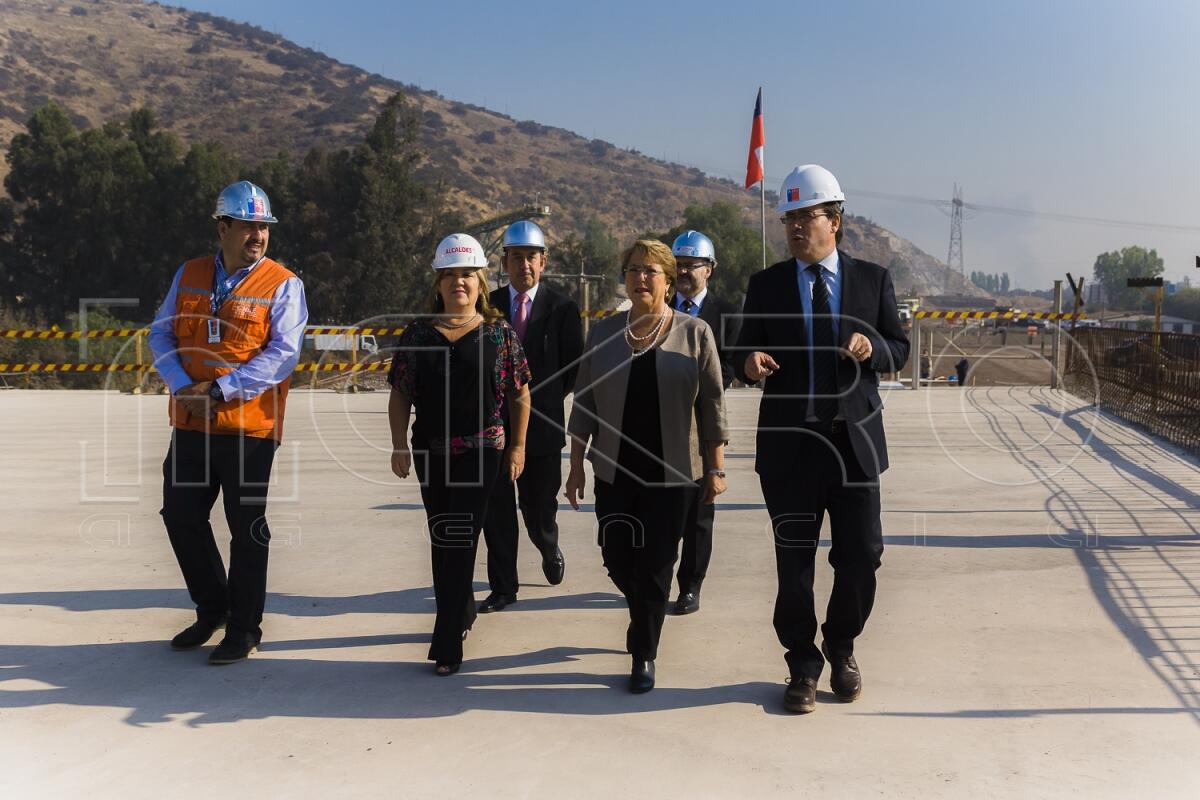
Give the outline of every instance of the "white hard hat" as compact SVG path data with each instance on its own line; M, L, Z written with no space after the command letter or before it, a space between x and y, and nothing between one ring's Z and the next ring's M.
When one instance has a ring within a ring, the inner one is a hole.
M485 268L489 265L483 248L475 238L467 234L455 233L446 237L439 243L432 265L433 269L464 268Z
M795 167L785 179L780 190L777 212L781 214L826 203L844 201L845 197L837 180L832 173L820 166L812 164Z

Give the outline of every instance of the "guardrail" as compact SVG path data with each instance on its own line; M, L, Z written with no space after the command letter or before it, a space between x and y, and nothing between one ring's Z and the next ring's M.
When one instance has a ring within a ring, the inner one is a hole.
M1200 456L1200 335L1101 328L1076 330L1073 343L1067 350L1064 388L1077 396L1093 400L1104 409Z

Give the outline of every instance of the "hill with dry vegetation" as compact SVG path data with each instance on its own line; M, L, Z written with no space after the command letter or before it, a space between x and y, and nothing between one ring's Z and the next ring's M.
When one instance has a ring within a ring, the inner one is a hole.
M77 125L98 126L142 106L153 108L160 124L187 141L218 140L249 163L264 161L283 149L298 159L313 146L340 147L359 142L387 98L400 90L421 114L422 177L442 181L450 190L450 202L469 219L481 219L529 201L552 207L551 241L582 231L589 219L601 219L622 241L647 230L665 230L680 222L685 206L724 200L738 204L748 224L757 224L758 198L730 182L706 176L702 171L527 120L521 121L482 107L463 103L344 64L258 27L207 14L136 0L0 0L0 147L5 148L33 111L52 100L63 105ZM846 246L851 253L892 267L899 291L968 293L983 296L983 292L910 243L863 218L848 219ZM782 232L777 225L768 226L776 252L784 252Z

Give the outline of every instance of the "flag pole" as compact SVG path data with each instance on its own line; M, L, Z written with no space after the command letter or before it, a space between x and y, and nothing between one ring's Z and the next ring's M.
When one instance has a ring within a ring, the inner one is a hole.
M762 149L762 155L760 159L762 171L762 178L760 181L760 200L761 222L761 245L762 267L765 271L767 264L766 235L765 208L765 180L766 176L765 163L765 134ZM761 98L762 89L760 86L759 93Z

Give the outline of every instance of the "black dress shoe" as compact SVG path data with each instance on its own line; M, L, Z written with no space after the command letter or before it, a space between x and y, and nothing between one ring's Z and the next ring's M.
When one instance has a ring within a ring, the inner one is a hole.
M195 649L207 643L216 631L225 627L225 621L221 620L215 623L210 623L198 621L176 635L171 641L170 645L172 649L181 651Z
M210 665L224 665L236 663L244 660L252 653L256 651L260 641L257 637L247 634L227 632L225 637L210 655L208 660Z
M816 704L816 691L817 681L813 678L795 678L790 681L785 692L783 704L786 710L794 713L805 714L814 712Z
M504 608L517 602L517 595L507 595L496 592L491 592L480 604L478 608L478 613L489 613L502 610Z
M700 607L699 596L698 592L689 591L687 592L681 592L673 607L673 615L685 615L697 612Z
M833 693L843 702L853 702L861 695L862 683L860 671L853 656L835 657L831 656L824 642L822 642L821 649L822 653L831 666L831 677L830 682Z
M632 693L644 693L653 689L655 684L655 664L653 660L634 659L629 682L629 688Z
M565 573L565 559L560 549L556 548L555 552L551 556L543 558L542 567L545 576L550 585L558 585L562 583Z

